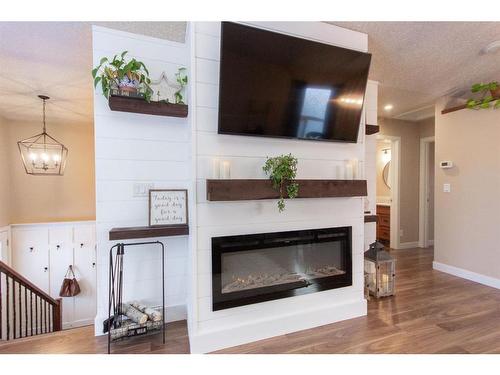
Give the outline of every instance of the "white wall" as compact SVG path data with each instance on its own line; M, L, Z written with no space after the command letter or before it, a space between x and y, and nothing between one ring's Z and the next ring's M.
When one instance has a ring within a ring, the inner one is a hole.
M218 81L220 41L220 23L196 23L193 50L194 91L191 106L195 111L195 117L193 122L194 156L196 160L196 233L191 252L193 258L191 263L192 271L189 323L190 342L192 352L205 352L366 314L366 303L363 297L363 261L364 237L363 198L299 199L288 201L286 211L281 214L277 212L276 201L206 202L206 179L210 177L210 162L213 157L231 161L231 178L263 178L261 169L266 157L292 152L299 160L298 178L334 178L336 165L343 163L347 159L357 158L363 166L365 156L364 137L364 123L361 127L357 144L335 143L221 135L217 135ZM314 228L346 226L353 227L353 285L349 287L212 312L211 279L211 237L217 236ZM260 26L329 43L366 51L368 36L322 23L281 23L259 23Z
M133 197L133 183L154 183L154 188L189 188L191 176L191 132L189 119L116 112L111 111L101 91L97 89L94 100L96 191L96 206L98 274L97 280L98 300L98 311L96 321L96 334L101 334L102 320L107 317L108 283L108 265L109 249L115 242L108 241L108 231L114 227L143 226L148 225L148 197ZM102 56L109 56L129 50L128 56L142 60L150 71L150 76L155 80L164 70L169 77L173 77L178 68L189 64L189 46L190 45L93 26L93 57L96 66ZM129 249L125 254L124 300L142 299L149 303L161 304L161 269L158 262L160 254L156 247L143 247ZM186 318L186 275L188 251L188 237L178 237L158 238L166 244L166 300L168 321Z

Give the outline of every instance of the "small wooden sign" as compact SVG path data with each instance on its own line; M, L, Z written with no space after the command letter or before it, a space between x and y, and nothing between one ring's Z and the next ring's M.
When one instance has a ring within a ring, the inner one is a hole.
M188 204L187 189L154 189L149 191L149 226L165 226L188 225Z

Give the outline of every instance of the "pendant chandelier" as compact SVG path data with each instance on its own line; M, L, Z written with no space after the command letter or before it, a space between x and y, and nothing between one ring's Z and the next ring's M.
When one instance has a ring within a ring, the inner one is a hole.
M63 175L67 158L68 150L64 145L49 135L46 131L46 123L45 114L46 100L50 99L48 96L42 95L37 96L43 101L43 129L42 133L18 142L18 146L25 169L27 174L36 175Z

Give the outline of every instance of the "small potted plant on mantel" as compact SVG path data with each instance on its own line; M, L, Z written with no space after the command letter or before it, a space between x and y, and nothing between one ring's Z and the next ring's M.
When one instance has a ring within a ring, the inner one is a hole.
M94 87L97 87L100 83L103 94L107 99L116 90L117 95L141 97L145 99L148 103L151 99L152 91L149 85L151 81L149 77L149 72L144 63L133 58L128 62L125 57L128 51L125 51L119 55L115 55L111 60L106 57L101 58L99 65L92 70L92 74L94 81Z
M268 157L265 164L263 167L264 172L268 175L272 183L273 188L279 192L280 196L277 205L280 213L284 211L285 207L285 203L284 199L288 198L292 199L298 197L299 186L295 179L297 171L297 166L298 160L290 154L269 158Z

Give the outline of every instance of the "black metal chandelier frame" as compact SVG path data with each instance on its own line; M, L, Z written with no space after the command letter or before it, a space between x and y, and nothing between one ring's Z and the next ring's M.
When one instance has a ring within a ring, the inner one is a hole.
M64 172L68 150L63 144L47 133L46 128L46 100L51 99L45 95L38 96L43 102L43 128L42 133L17 142L22 161L27 174L34 175L57 175L62 176ZM51 155L47 154L51 151ZM36 152L41 152L40 155ZM52 160L49 159L52 155Z

